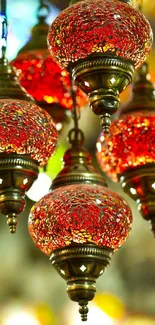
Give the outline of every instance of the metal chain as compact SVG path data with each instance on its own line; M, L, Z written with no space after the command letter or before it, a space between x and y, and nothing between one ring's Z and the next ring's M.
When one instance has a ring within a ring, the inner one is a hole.
M71 94L73 103L72 110L72 117L74 125L74 127L70 130L68 135L69 141L72 146L82 145L84 141L84 134L82 130L80 129L79 128L78 121L80 118L80 111L78 107L77 106L76 98L77 92L77 88L74 83L73 79L71 79Z
M0 2L0 6L1 22L0 20L1 26L1 58L3 61L6 57L7 38L7 22L6 5L6 0L1 0Z
M40 4L38 8L37 13L38 20L40 20L44 22L48 16L50 12L50 8L48 4L47 3L46 4L44 0L40 0Z
M77 104L76 99L77 89L74 83L73 79L71 79L71 94L73 103L72 112L72 116L74 124L74 128L77 129L78 129L78 121L80 117L79 115L78 117L77 110Z

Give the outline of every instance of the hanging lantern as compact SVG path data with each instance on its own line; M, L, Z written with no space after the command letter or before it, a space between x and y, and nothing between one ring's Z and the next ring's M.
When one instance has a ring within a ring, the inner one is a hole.
M48 51L47 46L47 37L49 25L45 23L46 16L40 16L40 9L49 8L44 4L38 9L38 23L33 27L30 41L20 50L18 56L10 63L18 69L19 77L22 86L26 89L29 94L33 96L39 106L46 110L54 119L56 123L58 128L62 127L62 122L69 121L69 119L73 103L72 101L71 86L71 82L69 74L66 70L60 68L57 64L52 58ZM77 106L82 107L87 104L88 100L87 96L79 89L77 91ZM47 12L48 15L48 9Z
M29 229L31 237L35 243L43 252L49 256L52 264L56 269L60 276L66 280L67 284L67 292L71 300L78 302L80 307L79 311L83 321L87 320L88 307L87 307L88 301L92 300L96 291L96 280L104 271L106 267L110 262L112 253L122 246L129 234L132 222L132 217L130 209L125 201L120 197L109 189L104 179L94 168L91 163L91 158L87 150L81 147L82 143L80 139L81 131L73 129L69 136L72 145L71 149L67 150L64 156L64 167L52 183L52 191L35 204L31 211L29 219ZM75 139L76 135L80 140Z
M110 130L110 134L105 136L101 135L97 143L97 157L102 170L105 172L115 181L119 180L125 192L137 202L139 210L144 218L151 221L152 225L152 229L155 235L155 145L155 89L153 83L149 79L147 62L146 64L145 62L137 74L137 80L134 85L133 90L133 97L127 106L123 108L119 118L112 123Z
M57 141L57 133L53 121L48 114L35 104L34 104L32 99L20 85L18 81L15 69L9 66L8 62L5 56L6 52L6 46L2 46L2 57L0 60L0 212L7 216L7 221L11 233L16 232L17 222L17 215L23 211L25 204L25 192L28 191L31 186L38 175L39 169L38 170L39 165L44 166L49 158L54 152ZM2 22L2 35L6 42L6 25L7 25L5 12L6 10L4 2L3 4L4 18ZM7 43L3 41L2 44Z
M48 114L36 105L31 97L20 85L14 68L9 65L7 59L0 59L0 168L0 212L7 216L7 221L11 233L16 232L17 222L17 215L21 213L25 206L25 200L24 195L30 188L33 183L37 178L39 171L39 165L44 166L49 158L54 152L57 141L57 132L54 123Z
M7 216L10 232L15 232L17 224L16 216L23 211L25 204L24 194L31 186L33 182L37 177L39 171L38 166L44 166L47 162L48 158L53 154L57 140L57 132L53 123L49 115L35 104L20 100L6 99L0 99L0 177L0 212Z
M130 1L112 0L85 0L73 5L61 12L51 25L48 36L48 43L49 49L54 59L63 67L72 72L72 75L77 84L89 97L91 107L94 113L100 116L102 125L104 132L109 131L110 119L110 115L117 111L119 99L119 94L131 82L134 70L141 66L150 51L152 43L152 31L148 22L142 14L131 6Z

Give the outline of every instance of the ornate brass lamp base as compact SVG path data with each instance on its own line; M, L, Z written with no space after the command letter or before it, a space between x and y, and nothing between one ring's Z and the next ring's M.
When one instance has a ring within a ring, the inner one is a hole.
M136 201L138 205L138 209L145 220L150 221L152 226L152 230L155 237L155 164L153 163L149 163L144 166L137 167L134 169L128 169L128 171L118 176L123 189L125 193L129 195L130 197Z
M25 206L25 192L28 191L34 181L37 177L39 172L38 165L36 161L24 155L10 154L1 154L0 157L0 212L7 217L7 223L9 227L11 233L15 233L17 225L17 215L21 213Z
M88 151L84 148L80 146L78 146L67 150L65 154L63 159L64 165L64 167L59 173L53 181L51 186L52 190L62 186L72 184L78 184L76 183L84 184L88 183L95 184L100 184L103 186L107 187L107 184L103 176L96 171L91 162L91 157Z
M134 66L130 63L122 59L115 57L112 58L107 56L99 55L97 57L96 53L95 56L90 56L89 59L83 60L75 65L72 69L72 75L74 79L77 84L89 97L90 102L90 106L95 114L100 116L101 122L102 127L104 132L108 132L111 121L110 116L117 111L119 104L119 95L127 86L131 82L134 71Z
M57 271L62 278L66 280L67 284L67 292L71 300L78 302L79 306L80 306L79 311L81 315L82 321L87 321L88 306L87 308L88 302L94 298L96 290L96 281L99 276L103 273L105 269L109 264L111 260L112 250L105 247L99 247L93 244L75 244L64 248L58 249L53 251L50 257L50 261Z

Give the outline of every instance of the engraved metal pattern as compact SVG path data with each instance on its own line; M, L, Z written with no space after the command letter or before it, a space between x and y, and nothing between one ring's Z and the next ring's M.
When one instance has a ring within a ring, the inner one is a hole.
M73 76L77 74L82 70L85 69L95 68L99 66L101 69L105 69L107 67L119 68L126 71L126 73L128 73L132 76L134 72L134 67L132 63L129 63L122 60L116 57L117 58L100 57L101 56L96 57L92 57L94 56L90 57L90 60L86 60L82 62L79 62L74 68L74 65L72 70L73 72Z
M25 155L15 155L10 154L8 155L0 154L0 181L1 179L0 186L0 213L7 216L7 222L9 229L11 233L15 233L17 226L17 216L24 210L25 204L25 192L27 192L37 177L39 172L38 163L29 157Z
M91 157L88 151L82 147L77 146L79 147L75 148L72 148L66 151L66 152L63 159L64 163L64 167L52 182L52 189L55 189L62 186L71 184L84 183L99 184L105 186L107 186L106 182L103 176L97 172L95 168L92 166L91 161Z
M38 171L39 171L38 168L38 163L33 160L29 158L28 157L26 161L26 157L15 157L15 156L11 158L9 154L8 157L4 156L5 155L0 155L0 166L3 167L4 165L6 169L6 165L21 166L26 167L30 167L36 169Z
M55 250L55 251L51 253L50 260L51 262L58 259L62 257L64 261L64 258L68 258L68 256L72 256L72 258L75 256L79 258L83 255L83 257L86 257L88 255L93 255L95 259L96 258L100 258L104 257L107 258L107 256L110 260L110 254L112 254L112 250L105 247L101 248L97 246L93 245L86 245L88 246L81 245L83 246L78 245L76 246L71 246L67 248L67 247L61 249Z
M88 302L94 298L96 290L96 281L99 276L104 272L105 268L109 265L113 251L104 247L101 248L95 245L82 245L78 244L77 246L72 245L67 248L58 249L53 252L50 257L50 261L59 274L67 283L67 292L71 300L78 302L79 306L80 306L79 311L81 315L82 320L85 321L87 320L88 309L87 306Z

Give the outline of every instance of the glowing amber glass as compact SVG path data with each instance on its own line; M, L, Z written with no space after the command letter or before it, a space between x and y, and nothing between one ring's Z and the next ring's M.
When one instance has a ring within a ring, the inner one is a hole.
M45 165L50 156L54 153L57 142L57 132L54 124L52 119L48 113L43 110L35 104L20 100L5 99L1 99L0 102L0 153L4 153L8 154L13 153L30 155L30 157L37 161L41 166Z
M67 71L62 69L54 62L52 58L49 54L47 50L39 50L35 51L29 51L25 53L18 55L16 59L11 63L18 69L19 77L22 86L26 89L28 93L34 97L37 102L45 102L49 104L57 104L66 109L71 110L73 103L71 93L71 83L69 75ZM80 107L85 106L88 100L86 95L82 91L78 89L76 98L77 104Z
M117 175L118 175L124 172L129 168L133 168L139 166L145 165L147 163L154 163L155 161L155 112L151 111L146 111L140 112L124 114L120 118L113 122L110 128L110 134L103 136L102 132L97 143L97 158L99 163L102 170L107 173L109 177L115 181L117 181Z
M53 57L61 66L66 67L76 62L77 60L84 59L93 54L103 54L118 57L131 62L136 68L140 66L146 58L150 50L152 43L152 31L149 23L141 13L130 5L124 2L117 0L85 0L73 5L61 12L51 25L48 36L48 41L49 49L53 56Z
M106 188L98 185L79 184L64 186L52 191L35 204L30 213L29 222L29 229L31 237L39 248L48 255L55 249L70 245L76 243L93 243L99 246L105 246L115 250L122 246L128 236L132 222L132 216L131 211L124 199L118 196L117 194Z

